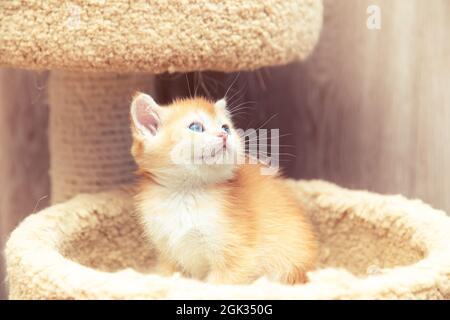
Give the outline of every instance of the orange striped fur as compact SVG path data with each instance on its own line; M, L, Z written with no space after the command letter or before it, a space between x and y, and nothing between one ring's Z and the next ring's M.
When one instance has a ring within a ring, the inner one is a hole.
M213 139L224 122L231 127L229 149L242 149L227 111L204 98L178 100L166 107L150 106L149 110L157 111L159 120L157 134L144 136L133 123L140 120L132 117L133 143L132 152L139 166L140 181L136 199L137 212L147 234L159 252L159 271L166 276L176 272L213 283L234 284L249 283L262 276L288 284L304 283L307 279L306 272L314 268L317 255L316 239L312 228L290 190L283 185L279 176L260 175L261 164L205 165L181 165L172 163L169 153L181 140L190 138L203 139L203 135ZM204 132L191 132L187 127L190 121L204 121L208 122ZM139 98L145 100L146 95L140 94L134 97L133 106Z

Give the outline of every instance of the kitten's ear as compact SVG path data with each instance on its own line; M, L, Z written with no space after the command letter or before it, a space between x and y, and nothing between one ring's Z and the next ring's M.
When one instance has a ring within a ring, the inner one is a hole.
M227 106L227 103L225 98L223 98L219 100L215 103L215 107L225 110L226 110Z
M137 133L143 136L147 137L151 137L155 136L157 132L161 125L161 117L165 110L156 103L151 96L143 93L137 93L134 97L130 110L133 126Z

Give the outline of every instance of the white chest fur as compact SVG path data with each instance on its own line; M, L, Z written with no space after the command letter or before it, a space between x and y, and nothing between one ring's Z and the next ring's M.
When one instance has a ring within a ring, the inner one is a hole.
M141 209L148 234L159 249L171 259L175 261L187 272L193 277L202 278L206 275L212 263L216 263L220 259L224 233L223 228L223 218L218 200L216 195L203 191L196 191L184 193L172 194L163 191L159 192L152 192L148 200L144 200L141 204Z

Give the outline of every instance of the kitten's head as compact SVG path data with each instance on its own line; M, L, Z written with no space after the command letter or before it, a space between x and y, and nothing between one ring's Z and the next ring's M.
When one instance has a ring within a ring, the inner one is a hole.
M133 100L131 107L131 123L133 135L132 153L141 171L151 175L158 182L165 185L174 184L195 185L216 183L225 181L233 176L233 172L243 154L240 137L233 126L230 115L226 108L226 100L220 100L214 103L202 98L178 100L167 106L161 107L148 95L139 92Z

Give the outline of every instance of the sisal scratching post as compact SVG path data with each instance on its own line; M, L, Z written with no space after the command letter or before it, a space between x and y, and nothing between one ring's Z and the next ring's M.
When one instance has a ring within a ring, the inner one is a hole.
M132 181L135 165L130 153L131 139L129 128L129 106L131 97L135 91L153 92L153 78L146 74L83 73L64 71L56 71L51 73L49 81L49 96L50 112L49 127L51 198L53 203L64 201L79 193L88 193L102 191Z

